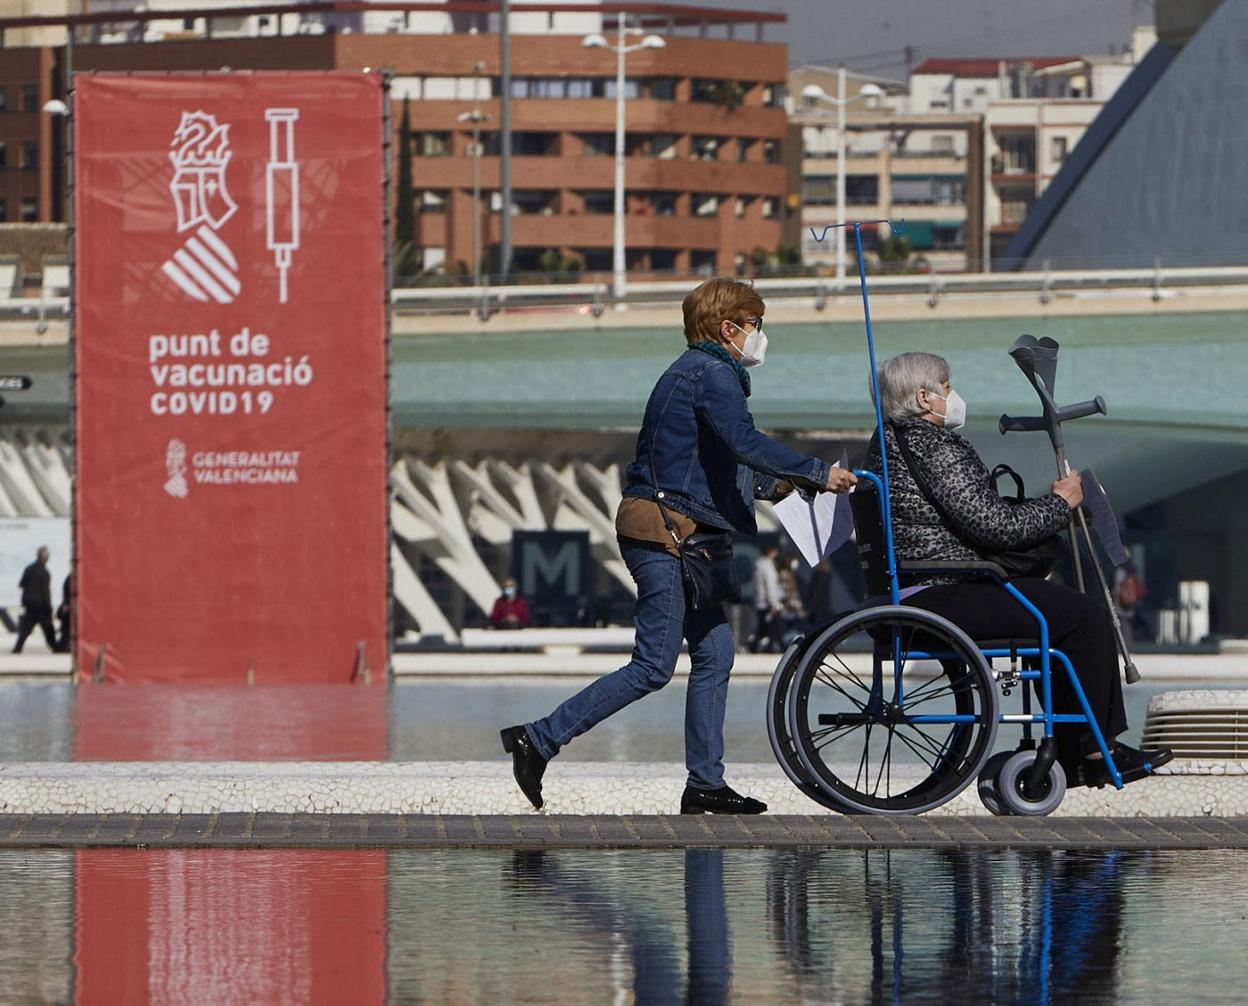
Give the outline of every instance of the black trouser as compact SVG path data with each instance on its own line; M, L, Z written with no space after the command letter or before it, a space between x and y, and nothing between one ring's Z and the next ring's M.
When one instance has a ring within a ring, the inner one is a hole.
M24 608L23 613L19 621L18 636L13 652L20 653L24 644L36 625L41 627L49 649L55 652L57 648L56 643L56 635L52 620L52 612L50 607L33 607L29 606Z
M765 647L778 652L783 652L784 619L781 613L768 609L756 609L756 625L754 635L750 647L750 652L757 652Z
M1127 727L1113 630L1108 614L1095 601L1078 591L1038 578L1021 578L1012 582L1047 619L1051 646L1064 652L1075 668L1091 710L1108 744ZM1036 639L1036 620L1006 591L996 584L971 582L958 584L931 586L909 597L904 603L944 616L975 639ZM1055 731L1062 766L1070 772L1081 755L1097 749L1084 730L1059 729ZM1083 712L1061 661L1051 662L1051 681L1054 713L1079 713ZM1034 682L1039 695L1041 682Z

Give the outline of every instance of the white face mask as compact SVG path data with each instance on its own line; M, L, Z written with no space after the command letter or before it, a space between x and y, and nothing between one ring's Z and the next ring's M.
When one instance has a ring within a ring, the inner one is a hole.
M953 389L948 396L943 396L933 392L928 392L934 397L941 398L946 401L946 412L943 418L943 424L947 429L956 430L961 428L965 425L966 417L966 404L957 391Z
M763 365L768 344L767 337L763 331L761 325L752 332L746 333L742 327L730 321L734 328L745 333L745 339L741 351L740 362L743 367L750 368Z

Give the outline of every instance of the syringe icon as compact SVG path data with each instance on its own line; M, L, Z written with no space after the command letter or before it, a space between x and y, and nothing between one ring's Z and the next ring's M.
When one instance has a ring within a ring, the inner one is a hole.
M291 263L293 251L299 247L299 179L294 146L294 124L299 115L298 109L289 108L269 108L264 111L270 130L270 154L266 172L266 212L267 248L274 253L276 265L279 271L279 303L287 302L287 271Z

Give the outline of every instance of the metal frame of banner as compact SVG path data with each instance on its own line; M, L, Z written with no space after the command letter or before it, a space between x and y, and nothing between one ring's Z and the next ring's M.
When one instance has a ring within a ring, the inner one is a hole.
M390 475L394 460L394 441L391 399L392 351L392 327L390 306L393 284L393 258L390 245L393 129L390 93L393 74L389 69L381 72L382 86L382 244L384 260L384 281L382 314L384 330L385 432L385 452L384 485L386 588L385 602L386 622L385 661L384 675L387 682L392 680L393 671L392 660L394 641L394 595L392 550L393 534L390 494Z
M77 601L80 581L78 573L78 510L77 506L78 450L76 396L77 371L76 316L76 202L74 133L75 129L75 98L73 62L75 27L67 26L65 51L64 84L66 110L65 173L65 214L67 237L68 286L66 306L68 397L70 548L70 595L67 599L70 610L70 630L67 641L69 648L72 680L77 684L81 673L78 664L78 640L80 613ZM101 676L101 660L97 657L93 680Z

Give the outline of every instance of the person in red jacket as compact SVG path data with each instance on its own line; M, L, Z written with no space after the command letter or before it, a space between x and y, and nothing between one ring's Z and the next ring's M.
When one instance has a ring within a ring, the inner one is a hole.
M490 617L491 626L496 629L517 629L529 627L530 615L528 604L524 597L518 593L517 584L514 578L508 577L503 584L503 593L494 603Z

